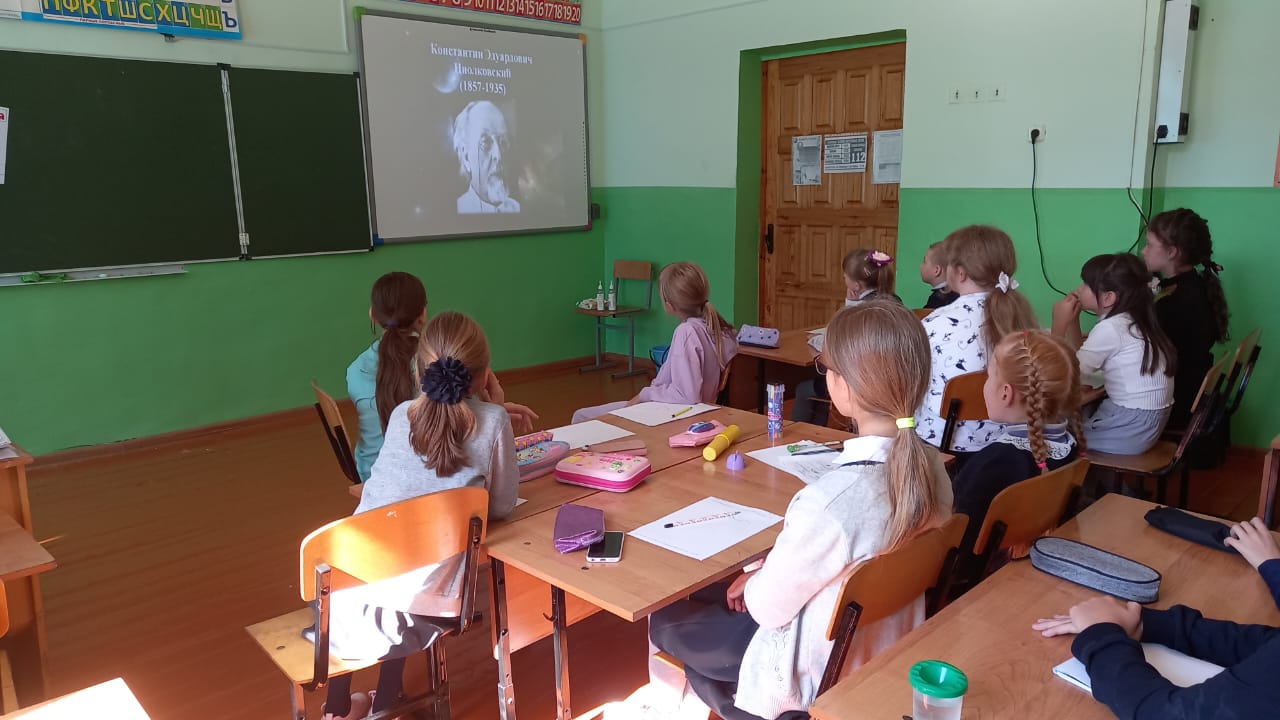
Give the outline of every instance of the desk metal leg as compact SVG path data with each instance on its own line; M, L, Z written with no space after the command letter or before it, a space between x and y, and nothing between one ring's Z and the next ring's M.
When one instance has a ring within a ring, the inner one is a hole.
M516 710L514 700L514 687L511 671L511 654L506 592L505 565L500 561L490 557L491 591L491 611L495 658L498 663L498 700L501 720L516 720Z
M567 656L567 617L564 591L552 585L551 592L551 599L553 622L553 638L557 708L557 720L572 720L569 670Z

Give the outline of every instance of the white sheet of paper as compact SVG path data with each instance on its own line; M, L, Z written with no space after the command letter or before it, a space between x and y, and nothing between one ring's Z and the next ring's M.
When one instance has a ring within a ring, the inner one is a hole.
M697 415L718 409L718 406L702 403L695 404L691 406L677 403L645 402L615 410L611 414L651 427L688 419ZM679 412L687 408L691 408L683 412Z
M792 178L794 186L816 186L821 184L821 170L822 136L818 135L792 136Z
M875 131L872 161L873 165L873 184L893 184L900 183L902 158L903 130Z
M4 184L5 180L5 173L7 149L7 136L10 113L9 108L0 106L0 184Z
M713 497L708 497L629 532L633 537L683 555L702 561L727 549L780 522L782 517L760 509L729 502Z
M807 455L794 456L788 451L787 446L783 445L749 452L747 456L765 464L797 477L806 484L810 484L836 468L832 463L842 449L838 447L831 448L832 452L826 452ZM818 444L807 439L794 444L812 445L817 450Z
M568 443L571 449L578 449L590 444L606 442L634 435L631 431L597 420L592 420L562 427L551 430L554 439Z
M11 447L0 448L0 460L9 459L18 457L18 453Z
M1225 669L1218 665L1186 655L1162 645L1151 643L1143 643L1142 647L1147 662L1173 684L1179 687L1189 687L1203 682L1221 673ZM1073 657L1053 668L1053 674L1082 689L1091 692L1091 680L1084 665L1078 660Z
M844 173L860 173L865 172L867 160L867 145L868 141L867 132L857 133L829 134L824 136L823 147L823 172L831 174Z

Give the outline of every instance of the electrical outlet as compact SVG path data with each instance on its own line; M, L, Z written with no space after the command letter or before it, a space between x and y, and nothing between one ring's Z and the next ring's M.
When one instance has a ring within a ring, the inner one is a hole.
M1043 124L1038 124L1033 126L1027 130L1027 132L1025 136L1028 142L1042 143L1046 138L1046 126ZM1032 131L1038 131L1038 135L1034 142L1031 138Z
M972 103L984 102L982 87L968 87L962 91L965 102Z
M963 102L963 95L964 91L958 87L952 87L948 92L947 99L948 97L948 103L953 104L957 104Z
M1004 86L1000 84L987 86L984 91L984 98L986 102L1002 102L1006 100L1007 90Z

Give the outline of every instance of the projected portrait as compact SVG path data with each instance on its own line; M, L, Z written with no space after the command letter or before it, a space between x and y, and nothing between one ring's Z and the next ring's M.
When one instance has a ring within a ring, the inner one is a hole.
M468 183L467 191L457 198L456 206L458 214L503 213L520 213L520 203L509 195L504 158L509 150L510 142L507 122L501 110L491 102L482 100L468 103L454 120L452 128L453 146L457 156L460 174Z

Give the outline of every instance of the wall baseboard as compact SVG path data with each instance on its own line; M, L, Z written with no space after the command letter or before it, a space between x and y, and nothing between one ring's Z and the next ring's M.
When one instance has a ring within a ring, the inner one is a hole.
M64 465L98 460L133 452L159 449L176 443L187 443L198 438L231 433L255 432L272 426L315 420L315 406L304 406L191 428L104 444L72 448L36 456L36 462L41 470ZM530 366L498 371L497 376L505 386L538 381L576 371L580 367L592 364L595 356L584 356ZM650 359L636 357L635 368L654 372L654 364ZM625 366L626 356L614 353L605 353L605 360ZM342 399L337 402L345 415L354 413L350 400Z

